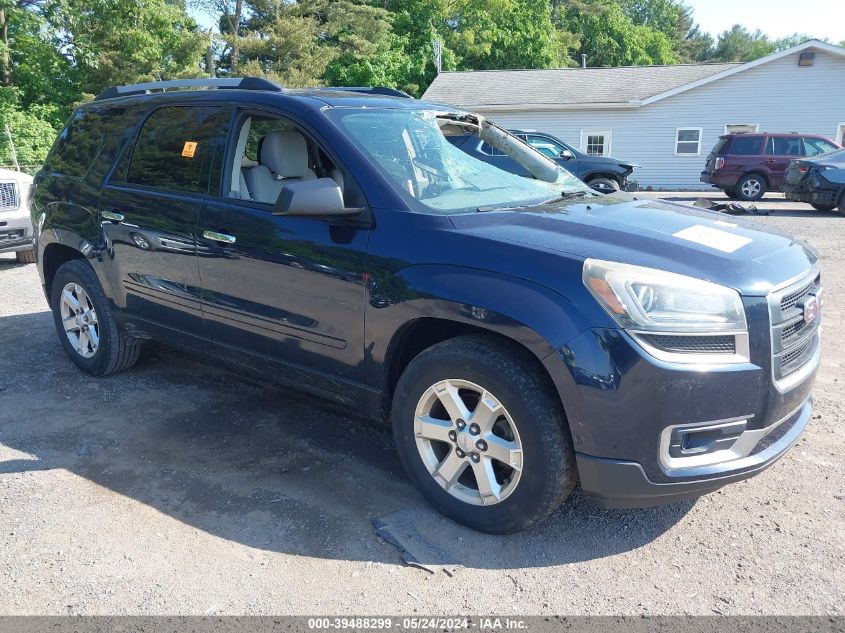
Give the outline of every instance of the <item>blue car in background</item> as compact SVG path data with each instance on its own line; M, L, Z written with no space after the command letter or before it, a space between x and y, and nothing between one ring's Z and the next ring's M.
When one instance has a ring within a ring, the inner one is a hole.
M638 164L609 157L590 155L576 149L557 138L545 133L517 130L508 131L527 143L551 159L594 189L602 193L610 193L621 190L628 191L637 191L639 184L629 178ZM510 157L481 140L478 136L468 134L448 137L451 143L473 157L520 176L530 176L529 172Z

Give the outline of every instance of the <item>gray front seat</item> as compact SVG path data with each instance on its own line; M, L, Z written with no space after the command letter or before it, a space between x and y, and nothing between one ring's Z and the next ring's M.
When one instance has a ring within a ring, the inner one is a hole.
M309 167L308 154L306 140L300 132L292 130L269 132L262 140L258 165L246 172L246 182L253 200L266 203L275 203L284 185L292 182L315 179L316 175Z

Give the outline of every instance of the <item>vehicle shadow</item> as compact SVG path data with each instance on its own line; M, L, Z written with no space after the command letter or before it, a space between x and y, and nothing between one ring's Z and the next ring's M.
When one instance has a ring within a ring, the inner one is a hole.
M15 253L0 253L0 267L4 270L8 270L18 268L22 268L32 264L26 263L18 262L16 258Z
M64 469L101 487L103 492L130 497L192 527L249 547L313 557L400 563L397 550L376 536L371 522L399 510L411 512L419 536L436 542L442 553L458 564L478 568L522 568L564 564L610 556L644 546L671 528L692 508L693 502L637 511L607 511L596 508L578 493L547 522L520 534L498 537L478 533L449 521L431 509L406 479L392 446L389 429L306 396L288 393L259 379L248 378L204 360L152 345L134 370L100 380L81 373L65 355L58 342L50 314L46 312L0 317L0 381L0 478L13 473Z

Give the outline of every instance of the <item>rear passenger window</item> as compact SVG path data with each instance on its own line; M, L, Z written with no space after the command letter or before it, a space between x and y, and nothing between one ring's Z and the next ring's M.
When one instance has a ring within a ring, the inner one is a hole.
M125 108L100 108L86 107L75 112L57 139L45 163L45 171L52 173L77 178L84 178L95 161L108 145L111 149L112 155L116 150L113 146L117 145L128 125Z
M209 188L209 173L215 173L219 183L220 166L224 154L216 141L223 135L221 108L212 106L200 107L177 106L161 108L148 117L138 135L124 178L127 183L188 193L206 193Z
M803 150L800 138L792 137L769 137L767 141L765 155L785 156L789 155L794 156L803 156Z
M762 141L762 137L751 137L737 136L733 141L730 151L730 155L756 155L760 154Z

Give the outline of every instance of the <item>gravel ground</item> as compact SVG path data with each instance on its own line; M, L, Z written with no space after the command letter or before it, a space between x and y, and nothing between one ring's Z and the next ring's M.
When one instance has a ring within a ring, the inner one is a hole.
M517 536L493 537L468 531L432 513L403 476L386 430L304 397L273 390L205 362L162 348L151 348L132 372L96 380L79 373L60 349L34 267L17 265L12 257L0 255L0 601L1 614L432 614L845 614L845 395L841 376L845 348L845 218L769 196L759 206L776 211L755 221L793 231L820 249L826 287L824 355L816 389L817 409L807 433L784 459L759 476L691 502L638 511L601 511L577 494L545 524ZM417 513L418 530L433 537L465 567L452 576L405 566L396 549L375 535L370 521L401 509ZM659 195L693 201L697 193Z

